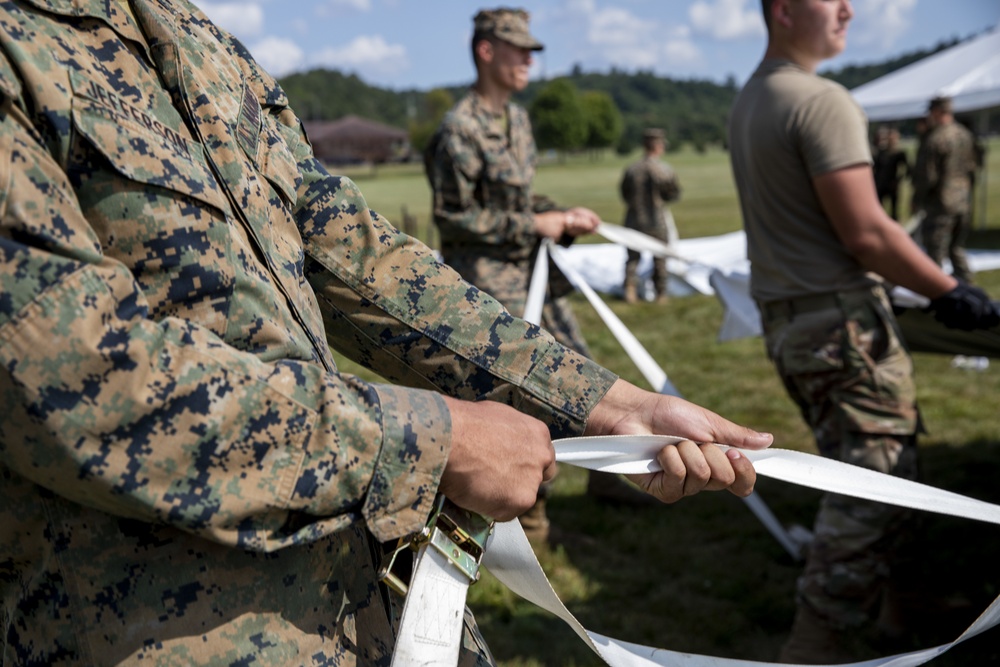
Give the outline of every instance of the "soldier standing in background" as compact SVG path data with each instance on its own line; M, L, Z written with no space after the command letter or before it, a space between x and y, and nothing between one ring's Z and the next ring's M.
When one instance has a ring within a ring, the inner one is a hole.
M946 256L951 260L953 276L964 282L972 282L973 273L969 267L964 246L970 229L972 187L977 161L974 135L954 119L951 100L945 96L931 100L928 109L929 130L921 148L920 156L914 171L914 196L917 203L925 212L926 216L922 223L922 241L926 251L934 261L941 265Z
M899 221L898 210L898 196L901 179L909 173L909 164L906 154L899 146L900 135L898 129L886 127L880 127L877 133L876 151L873 157L873 171L877 195L883 204L888 203L890 216Z
M596 213L584 207L563 209L547 198L533 192L537 153L527 111L510 100L512 94L528 86L532 53L545 47L529 32L529 14L521 9L500 8L476 13L471 46L477 77L470 90L445 117L425 151L425 168L432 192L432 214L439 231L442 258L469 282L492 295L512 313L523 315L532 271L542 239L547 238L567 245L576 236L593 232L600 220ZM564 276L550 264L550 282L540 325L566 346L589 357L589 350L565 295L573 290ZM589 472L588 494L618 502L648 505L648 499L613 474ZM542 486L537 504L521 518L523 528L535 542L546 540L550 525L544 507L549 486Z
M668 243L676 241L676 229L672 234L666 216L668 212L663 203L677 200L681 194L676 174L670 166L660 159L666 148L666 138L662 129L650 128L645 131L643 137L644 156L626 168L619 186L621 196L627 207L624 225L642 232ZM628 248L623 289L625 302L636 303L639 298L637 269L641 253ZM657 303L666 303L668 299L667 287L668 279L666 257L653 257L653 280Z
M884 211L875 193L866 117L845 87L815 74L820 63L843 52L853 9L849 0L762 0L769 41L763 60L737 97L729 121L729 146L751 262L751 292L761 311L767 354L812 431L821 455L912 480L917 474L917 435L920 427L912 360L899 331L882 280L901 285L930 298L935 317L949 327L969 330L998 325L1000 317L986 294L945 274ZM779 659L790 664L829 664L871 657L863 639L873 617L879 641L901 631L893 602L890 574L905 538L908 510L828 493L822 497L804 570L797 583L796 617Z

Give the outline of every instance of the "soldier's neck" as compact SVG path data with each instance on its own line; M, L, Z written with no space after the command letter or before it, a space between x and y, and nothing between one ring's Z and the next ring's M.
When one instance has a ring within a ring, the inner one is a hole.
M492 113L499 116L505 113L511 94L511 92L505 88L492 84L487 80L479 79L473 87L485 108Z

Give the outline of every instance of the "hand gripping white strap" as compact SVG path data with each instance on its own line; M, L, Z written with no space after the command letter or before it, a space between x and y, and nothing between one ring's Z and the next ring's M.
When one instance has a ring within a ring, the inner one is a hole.
M664 371L624 324L564 258L562 249L550 243L541 245L543 249L550 248L552 259L575 287L582 292L622 346L630 358L653 388L660 393L680 397L680 393ZM742 500L793 559L800 560L802 543L796 540L781 524L758 494L752 494ZM618 226L617 230L624 230L630 234L629 238L637 244L645 238L650 244L663 243L640 232ZM532 290L537 285L533 277ZM603 223L605 228L612 227ZM801 531L808 534L806 529Z
M787 450L769 449L761 451L741 450L754 464L758 474L825 490L906 507L1000 524L1000 507L927 486L812 455ZM483 563L493 575L513 591L564 620L606 663L615 667L642 667L676 665L688 667L747 667L771 664L681 653L619 641L587 630L569 612L552 589L517 521L497 524L487 548ZM554 442L557 460L607 472L641 473L659 470L654 454L665 445L679 442L680 438L665 436L620 436L616 437L572 438ZM955 645L1000 623L1000 600L999 596L974 623L953 642L925 650L851 664L857 667L916 667L942 654Z

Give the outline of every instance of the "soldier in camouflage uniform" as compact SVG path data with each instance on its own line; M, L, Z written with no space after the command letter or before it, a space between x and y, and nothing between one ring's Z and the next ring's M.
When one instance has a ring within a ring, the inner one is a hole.
M538 484L554 474L551 437L581 433L676 432L699 441L761 447L769 440L682 401L640 391L512 315L434 259L432 252L371 212L353 182L329 175L314 156L283 91L236 42L187 1L28 0L0 3L0 599L0 663L7 665L388 665L400 605L376 579L380 545L422 528L438 492L481 514L509 520L534 502ZM685 442L659 452L667 472L635 479L665 502L708 488L750 493L754 474L749 462L712 446ZM330 345L399 385L369 383L336 371ZM470 615L462 664L491 663Z
M921 226L923 245L928 254L940 265L947 256L951 260L953 276L965 282L971 282L973 274L969 267L964 247L970 226L971 190L976 164L975 140L971 132L953 118L950 98L936 98L930 102L928 112L929 131L921 147L920 158L916 163L914 178L914 200L926 214Z
M865 115L842 86L814 74L819 63L841 52L853 10L848 0L765 0L763 4L769 37L765 57L738 96L730 116L729 145L751 261L751 291L760 308L768 356L814 434L821 455L912 480L916 475L916 438L920 426L912 364L882 284L883 278L929 297L937 318L952 328L972 329L997 325L1000 318L986 294L943 273L882 208L875 193ZM804 571L798 581L796 618L779 659L795 664L826 664L858 660L866 647L855 642L868 620L880 611L879 631L898 631L887 604L879 607L903 535L906 510L827 493L822 499Z
M537 153L528 115L524 108L510 101L510 96L527 85L532 52L544 48L528 31L528 14L520 9L481 10L474 18L473 53L477 69L477 81L462 100L446 115L426 150L426 168L433 195L432 212L439 231L442 258L472 284L490 293L515 314L523 314L533 264L542 238L562 240L592 232L600 221L594 212L582 207L562 209L549 199L533 192ZM553 270L550 291L543 309L542 325L562 343L589 356L585 340L564 297L570 286Z
M473 20L472 50L478 79L463 99L446 115L425 151L425 166L433 197L432 212L439 231L442 258L465 279L493 296L514 314L523 314L533 268L543 237L567 244L575 237L593 231L601 220L594 212L582 207L560 209L549 199L534 193L532 187L536 165L536 149L527 112L509 98L528 84L532 53L544 47L528 30L529 14L519 9L500 8L479 11ZM540 324L561 343L589 357L588 348L566 297L572 286L551 262L550 278ZM610 474L591 472L588 477L588 494L618 502L647 505L648 498ZM549 523L544 509L548 486L541 487L539 502L520 520L532 541L541 542L548 538Z
M676 175L672 168L660 159L666 148L666 140L663 130L651 127L643 133L644 157L626 168L620 183L620 193L627 206L625 226L638 230L665 242L671 242L664 203L677 200L681 193ZM628 249L623 289L626 302L633 303L638 301L637 269L640 258L640 252ZM668 279L666 257L653 257L653 281L657 303L665 303L668 297L667 290Z

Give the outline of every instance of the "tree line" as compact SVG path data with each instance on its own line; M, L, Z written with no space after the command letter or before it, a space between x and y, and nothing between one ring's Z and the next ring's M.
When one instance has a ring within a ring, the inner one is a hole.
M724 83L695 79L675 79L659 76L650 71L625 72L613 68L608 73L584 72L578 65L566 76L533 82L514 99L528 109L539 148L568 152L614 148L625 154L639 145L644 127L664 128L672 148L687 144L699 149L725 143L727 115L739 89L732 75ZM440 87L425 92L416 89L392 90L370 86L355 75L327 69L318 69L280 79L293 107L304 120L334 120L350 113L408 130L413 150L421 152L447 110L467 91L466 86ZM934 48L914 51L878 63L848 66L820 73L851 89L960 42L958 38L938 43Z

